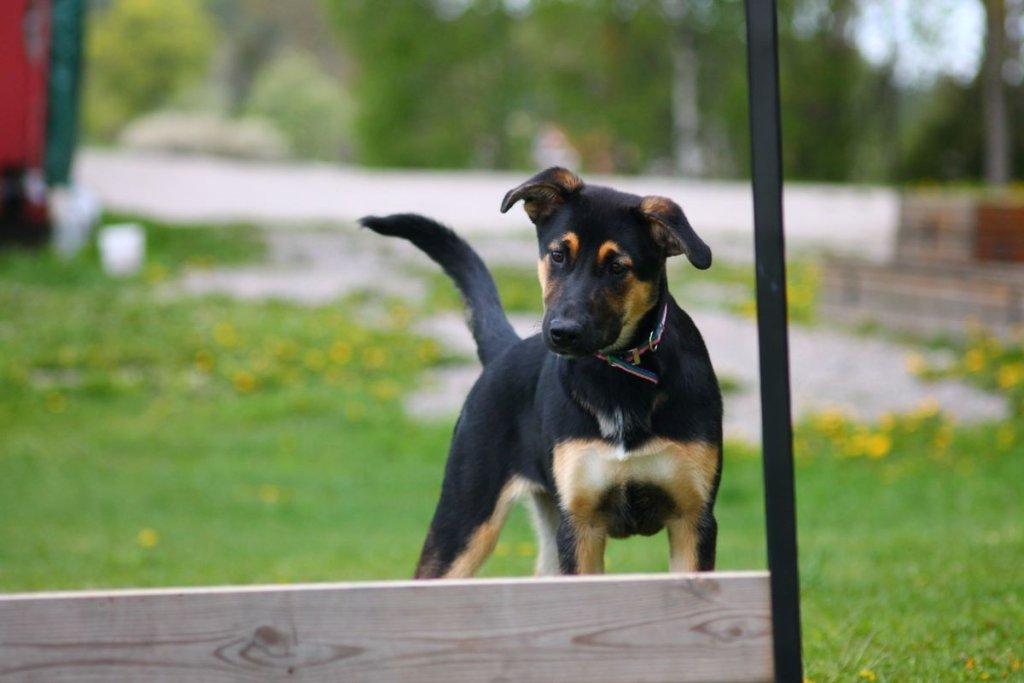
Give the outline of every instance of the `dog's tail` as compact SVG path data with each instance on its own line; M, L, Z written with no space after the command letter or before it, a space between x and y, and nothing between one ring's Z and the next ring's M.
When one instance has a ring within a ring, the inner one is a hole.
M396 214L383 217L368 216L359 220L362 225L382 235L400 237L410 241L441 266L458 287L466 307L468 324L476 342L478 356L485 365L520 339L509 322L503 308L493 279L485 264L471 246L448 228L428 218L414 214Z

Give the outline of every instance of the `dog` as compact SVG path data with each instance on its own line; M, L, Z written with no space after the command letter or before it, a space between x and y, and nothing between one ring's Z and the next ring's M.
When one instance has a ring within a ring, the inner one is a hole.
M700 331L667 291L666 258L682 254L699 270L711 266L711 252L674 201L660 196L640 196L586 183L570 170L553 166L506 193L500 207L503 214L521 200L537 234L544 310L541 334L522 340L510 325L487 267L469 245L448 228L416 214L361 218L362 225L380 234L408 239L439 264L461 292L483 370L466 399L454 429L440 496L415 572L415 578L470 578L492 552L509 509L517 499L526 498L538 538L537 575L603 573L606 539L651 534L667 529L671 572L714 570L718 527L713 511L722 471L722 398Z

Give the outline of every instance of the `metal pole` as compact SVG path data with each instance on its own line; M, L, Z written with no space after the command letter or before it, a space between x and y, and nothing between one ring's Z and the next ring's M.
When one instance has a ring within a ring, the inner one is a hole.
M775 681L800 683L803 678L801 646L799 588L788 352L786 289L782 203L781 132L779 102L776 0L746 0L749 99L755 238L755 255L760 365L767 546L771 588Z

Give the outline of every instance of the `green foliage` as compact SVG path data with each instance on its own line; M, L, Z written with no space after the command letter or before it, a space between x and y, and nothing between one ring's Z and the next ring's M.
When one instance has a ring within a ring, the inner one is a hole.
M292 53L279 58L263 67L254 80L245 109L248 115L267 119L283 134L290 144L293 154L301 158L335 160L351 156L352 144L350 134L352 105L343 92L339 83L324 74L311 57L300 53Z
M531 17L516 24L523 50L516 62L533 66L523 100L531 101L533 114L541 121L554 121L563 126L580 153L583 166L592 170L638 172L655 159L672 157L671 59L673 28L664 15L661 2L636 2L629 6L615 0L600 0L582 8L578 2L537 2Z
M642 172L673 157L673 46L685 32L696 56L700 137L709 174L741 176L749 164L743 6L738 2L672 4L657 0L537 0L515 10L496 0L457 3L408 0L392 4L385 14L376 3L332 0L334 19L359 64L357 128L361 160L372 165L509 167L532 164L529 145L539 129L552 122L563 130L579 153L584 171ZM885 133L891 123L891 108L876 102L889 84L881 71L868 66L852 42L848 25L858 3L853 0L832 0L825 8L800 0L781 2L780 39L785 172L789 177L834 180L878 178L888 172Z
M505 134L507 118L516 107L525 74L504 48L509 40L512 18L491 3L473 3L459 17L446 17L429 2L406 0L390 3L386 12L372 0L331 1L336 23L358 63L356 128L360 162L375 166L451 167L483 166L506 167L522 164L525 148Z
M135 116L159 108L184 89L196 84L207 72L215 42L214 29L201 0L176 0L172 2L156 2L152 0L115 0L107 9L95 12L89 26L87 51L88 63L85 108L86 133L97 139L108 140L127 122Z
M981 103L980 75L973 83L963 84L951 79L942 79L928 91L917 93L911 99L913 106L908 114L907 137L904 143L904 152L897 170L899 180L912 182L957 181L978 181L984 178L984 127ZM1014 159L1024 159L1024 88L1007 89L1008 122ZM1024 165L1017 163L1014 178L1024 179Z

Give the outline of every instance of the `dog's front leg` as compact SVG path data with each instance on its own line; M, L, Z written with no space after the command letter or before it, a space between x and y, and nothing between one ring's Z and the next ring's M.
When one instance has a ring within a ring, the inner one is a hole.
M687 514L665 521L670 545L670 571L677 572L714 571L716 558L717 523L709 507L705 507L699 514Z
M557 536L560 569L563 574L604 574L604 555L607 538L607 530L602 526L598 526L563 514Z

